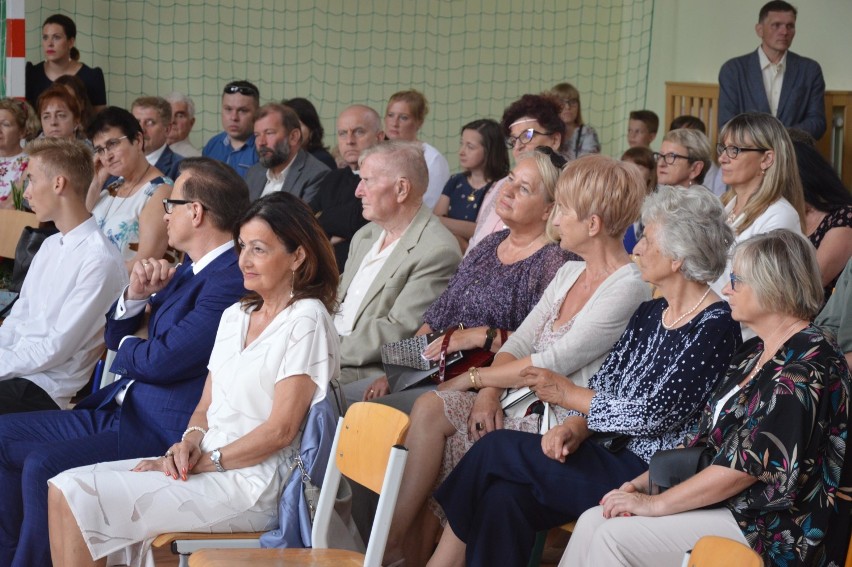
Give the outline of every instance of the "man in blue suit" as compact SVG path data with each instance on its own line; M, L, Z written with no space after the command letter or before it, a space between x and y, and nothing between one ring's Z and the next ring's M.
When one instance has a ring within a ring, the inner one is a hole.
M143 132L144 150L148 162L162 173L174 180L178 177L179 166L184 157L175 153L167 144L168 135L171 129L172 115L170 103L161 97L139 97L132 103L131 112L139 122Z
M232 228L249 205L248 190L244 181L227 165L208 158L186 158L170 199L163 201L170 245L187 253L187 261L176 269L164 261L152 258L135 263L129 285L108 312L105 335L107 346L118 353L110 370L122 376L116 382L84 399L71 411L46 411L0 417L0 566L49 566L51 562L47 541L47 481L61 471L98 462L163 454L172 443L179 440L201 395L207 372L206 367L222 311L245 294L233 242ZM147 340L131 335L142 327L148 313Z
M793 127L809 132L816 140L822 136L826 128L824 101L825 84L820 66L817 62L788 51L794 37L797 14L796 8L782 0L773 0L762 7L755 29L762 42L755 52L729 60L722 66L719 76L719 98L718 125L720 129L736 114L753 111L769 113L775 116L787 127Z

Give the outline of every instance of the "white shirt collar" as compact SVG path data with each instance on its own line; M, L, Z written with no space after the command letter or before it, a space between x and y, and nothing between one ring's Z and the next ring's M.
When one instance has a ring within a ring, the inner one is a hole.
M146 159L150 165L155 166L167 147L167 144L163 144L159 149L153 152L146 155Z
M777 64L773 64L769 59L763 49L761 44L757 49L759 60L761 70L764 70L771 66L776 66L780 70L784 70L786 63L787 52L786 51Z
M193 272L196 275L208 265L221 255L229 251L234 252L234 244L232 241L228 241L205 254L200 260L193 262L192 266Z

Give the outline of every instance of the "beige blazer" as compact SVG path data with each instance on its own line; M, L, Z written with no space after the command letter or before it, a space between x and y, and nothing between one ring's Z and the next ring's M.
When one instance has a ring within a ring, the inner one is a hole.
M423 204L367 292L356 315L352 334L341 337L340 353L341 367L341 384L365 378L373 378L383 374L380 351L382 345L412 336L421 325L422 316L428 306L443 292L461 260L461 253L456 239L432 213L428 207ZM344 302L350 284L367 253L380 236L383 229L373 222L358 230L353 238L339 288L338 300Z

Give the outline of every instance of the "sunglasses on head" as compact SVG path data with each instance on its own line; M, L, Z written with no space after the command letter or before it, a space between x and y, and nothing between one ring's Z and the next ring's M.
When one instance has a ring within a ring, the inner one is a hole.
M245 96L259 97L259 91L254 87L250 86L229 84L224 87L223 94L241 94Z

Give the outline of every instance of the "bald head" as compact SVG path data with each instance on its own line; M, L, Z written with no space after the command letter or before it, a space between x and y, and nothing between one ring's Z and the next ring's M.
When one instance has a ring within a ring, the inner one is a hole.
M381 129L381 119L377 112L368 106L360 105L352 105L344 110L339 116L337 122L337 130L338 148L341 156L350 168L354 170L358 168L358 159L363 151L384 140L384 134Z

